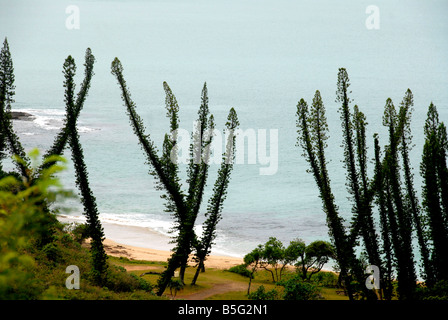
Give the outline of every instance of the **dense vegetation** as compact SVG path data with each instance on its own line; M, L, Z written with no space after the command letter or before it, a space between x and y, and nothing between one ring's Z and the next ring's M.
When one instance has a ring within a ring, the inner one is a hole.
M358 292L368 299L383 298L389 300L396 294L400 300L422 298L437 286L441 298L447 298L447 275L442 272L447 264L448 226L446 199L448 195L446 154L448 146L446 128L439 120L436 106L430 104L424 129L425 141L420 169L424 181L421 206L414 187L412 170L409 159L409 151L412 146L412 137L410 124L413 107L413 94L408 88L397 112L391 98L386 99L382 124L388 129L388 144L381 151L378 133L374 134L375 158L374 177L367 177L367 156L366 118L356 104L351 111L349 92L350 81L346 70L341 67L338 74L336 101L341 103L340 112L343 137L344 168L347 172L347 187L352 203L352 221L347 227L332 192L325 151L329 132L325 111L320 92L316 92L310 108L303 98L297 104L298 143L304 151L303 155L309 163L320 193L332 241L335 247L337 262L350 300ZM358 248L365 253L368 264L377 266L380 271L380 289L377 296L364 286L365 276L361 259L357 255ZM421 269L415 261L413 239L417 237L421 259ZM417 284L418 270L424 282L422 286Z
M179 177L178 150L179 108L176 98L167 83L163 84L167 114L170 125L160 152L146 130L123 76L123 66L117 58L112 62L111 71L116 78L127 115L166 205L166 210L173 218L173 253L151 284L143 278L116 266L107 255L103 244L104 235L94 194L90 186L81 140L77 128L77 121L89 91L95 59L90 49L86 49L83 80L76 95L74 79L77 64L69 55L63 65L66 112L64 124L40 162L37 150L27 155L13 127L11 109L15 93L13 63L6 38L0 53L0 299L158 299L168 288L173 295L183 288L197 288L199 274L205 271L205 262L216 239L216 227L221 218L235 156L235 131L239 125L236 111L231 107L225 124L228 139L216 180L205 211L204 229L201 238L195 233L195 225L203 203L208 174L210 151L215 123L208 106L208 93L206 83L202 90L196 130L192 135L185 191ZM331 242L315 241L307 245L299 238L285 246L274 236L244 256L244 264L229 270L249 279L244 298L259 299L309 300L322 298L322 283L330 284L351 299L448 299L448 201L447 134L445 124L439 121L436 105L430 104L423 132L425 137L420 170L423 181L422 200L418 199L409 153L413 145L410 126L413 107L412 90L407 90L398 111L389 97L384 108L383 123L388 132L387 145L381 148L379 134L373 135L374 155L368 155L366 131L367 119L358 106L350 107L350 83L346 69L340 68L338 76L336 97L339 107L343 141L343 166L346 171L346 183L352 205L352 218L349 223L344 220L332 191L326 150L329 133L325 109L320 92L316 91L311 106L302 98L297 105L298 144L302 149L318 188L326 216ZM80 226L66 226L57 221L54 200L74 196L62 188L57 179L65 161L62 155L70 148L79 195L87 222ZM77 265L81 269L82 290L67 290L64 285L67 275L61 266ZM379 267L380 287L372 290L366 284L366 267L371 265ZM191 275L191 285L186 284L188 262L193 254L196 265ZM12 155L15 168L9 172L5 171L2 160ZM336 263L337 273L320 271L331 259ZM264 276L263 284L252 290L254 277ZM374 160L373 170L367 170L370 158ZM421 260L418 264L414 255L417 250ZM175 270L179 270L179 279L174 278Z

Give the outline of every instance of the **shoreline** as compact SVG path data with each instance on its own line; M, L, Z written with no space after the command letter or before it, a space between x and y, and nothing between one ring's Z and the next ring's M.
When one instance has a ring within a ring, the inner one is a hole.
M119 243L107 238L103 242L104 247L107 254L116 257L125 257L134 260L139 260L159 262L165 262L168 260L172 253L171 251L153 249L149 248L137 247ZM210 255L205 262L205 268L226 269L243 263L243 259L228 256ZM189 261L189 266L193 266L196 264Z
M123 225L106 222L102 222L105 235L105 239L103 243L107 254L113 256L120 257L120 256L135 260L157 261L166 262L172 253L171 249L173 245L169 243L171 239L149 228L135 226ZM227 255L217 254L211 253L205 262L205 267L221 269L226 269L243 263L243 258ZM64 223L73 223L71 222L81 223L85 221L64 215L58 215L58 220Z
M169 243L171 238L151 229L152 228L120 224L101 221L105 236L103 243L107 254L116 257L124 257L133 260L138 260L162 262L166 262L172 254L171 248L174 245ZM221 254L212 252L204 263L206 268L227 269L244 263L243 257ZM84 223L82 219L64 215L58 215L58 220L64 223ZM332 267L328 265L323 267L321 271L333 272ZM189 261L189 266L195 266L194 262Z

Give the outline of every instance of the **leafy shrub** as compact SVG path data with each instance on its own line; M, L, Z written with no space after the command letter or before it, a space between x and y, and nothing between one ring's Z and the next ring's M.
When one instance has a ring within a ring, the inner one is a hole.
M37 180L34 175L36 168L30 168L28 172L29 177L22 179L17 179L14 175L6 176L0 180L0 299L38 299L40 289L34 279L33 269L37 262L30 253L32 244L41 244L45 243L44 239L52 239L53 223L56 219L45 210L44 203L51 203L61 191L58 180L52 177L63 168L56 164L41 172ZM54 246L49 245L45 247L45 253L41 256L48 256L55 259L59 258L57 250ZM29 156L36 162L38 155L38 151L33 151ZM17 162L24 163L24 161L16 157ZM63 161L61 157L55 161Z
M48 260L52 261L53 262L58 262L61 257L61 252L57 245L53 242L52 242L48 244L47 244L42 248L42 252L44 253Z
M318 287L314 284L310 282L301 280L299 277L296 277L278 284L283 286L284 290L283 299L286 300L316 300L319 296L319 291Z
M338 281L338 277L335 273L331 272L323 272L321 271L314 275L313 274L312 280L316 281L320 286L327 287L337 287Z
M138 284L138 289L139 289L150 292L153 290L154 286L149 282L144 279L143 278L131 273L130 275Z
M66 231L72 235L74 241L75 241L80 244L86 239L89 237L88 232L88 225L85 223L82 224L74 222L73 223L67 224L65 226Z
M132 274L128 274L125 268L118 266L109 266L109 269L105 286L109 289L113 291L120 292L131 292L135 290L144 290L148 291L152 290L152 285L144 279Z
M61 243L67 246L72 244L73 243L73 239L72 238L69 234L65 233L63 233L60 238Z
M265 287L262 284L256 291L249 294L248 297L251 300L278 300L280 295L280 293L275 289L269 290L271 291L266 291Z
M183 290L184 286L181 280L179 279L171 279L169 283L168 282L169 291L170 289L170 294L174 297L176 296L177 292Z
M435 285L430 288L426 287L423 286L418 288L417 293L421 300L448 300L448 281L446 280L442 280L438 282Z
M235 266L228 269L229 272L232 272L241 275L245 277L252 278L253 280L254 276L251 273L247 268L245 264L241 264L236 266Z

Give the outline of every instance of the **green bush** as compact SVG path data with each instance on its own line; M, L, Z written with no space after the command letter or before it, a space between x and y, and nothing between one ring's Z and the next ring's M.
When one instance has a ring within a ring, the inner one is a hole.
M253 280L254 276L250 274L252 273L247 269L247 268L245 264L242 264L235 266L228 269L229 272L232 272L241 275L245 277L252 278Z
M314 275L313 274L312 280L316 281L320 286L326 287L333 288L337 287L338 281L338 275L332 272L325 272L321 271Z
M300 277L296 277L282 282L278 284L284 286L283 300L314 300L318 299L319 295L319 291L318 287L314 284L307 281L303 281Z
M420 299L425 300L448 300L448 282L447 280L443 280L438 282L433 286L429 288L424 286L420 286L417 291L417 293Z
M117 266L110 265L109 268L107 278L105 285L108 289L113 291L120 292L131 292L137 290L141 290L150 291L154 288L149 282L133 274L128 274L125 268Z
M269 290L271 291L266 291L265 287L262 284L256 291L251 293L248 295L248 299L253 300L278 300L280 296L280 293L275 289Z
M168 282L169 291L170 289L170 293L174 298L177 294L177 292L183 290L184 286L184 285L180 279L171 279L169 283Z
M138 285L138 289L150 292L153 290L154 286L149 282L144 279L143 278L131 273L130 276L135 280Z
M68 231L72 236L74 240L75 241L80 244L86 239L89 237L88 232L88 225L85 223L81 224L77 223L66 224L67 233Z
M0 299L37 299L40 293L33 272L36 262L35 257L31 255L33 245L40 245L45 243L42 256L48 256L55 260L59 257L57 249L44 240L53 239L52 234L55 220L52 214L48 213L44 204L52 202L61 191L58 180L52 177L62 169L61 165L56 164L45 170L41 171L38 180L35 176L36 171L35 167L29 169L27 178L19 179L12 175L0 179ZM33 151L30 155L34 163L38 157L38 151ZM24 161L16 158L17 162L24 163ZM55 161L63 161L61 157Z
M42 251L45 255L47 259L55 263L59 261L61 257L61 252L58 246L53 242L46 244L42 249Z

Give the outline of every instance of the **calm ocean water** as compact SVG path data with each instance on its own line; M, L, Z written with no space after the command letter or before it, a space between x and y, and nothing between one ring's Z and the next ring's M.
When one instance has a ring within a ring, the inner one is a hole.
M145 227L167 235L171 225L171 217L163 212L164 206L134 134L129 124L115 79L110 72L110 63L117 56L124 66L124 75L148 131L159 147L168 126L164 106L163 81L167 81L176 96L180 106L181 127L190 131L197 114L202 86L207 81L211 111L215 117L217 128L223 129L230 106L236 108L243 130L278 129L278 171L273 175L259 175L259 169L267 166L261 163L235 165L219 229L215 253L241 256L273 235L286 243L298 237L308 242L317 239L328 239L325 217L313 177L305 171L309 166L301 156L302 150L296 146L296 104L301 97L311 103L315 90L320 90L327 109L331 138L327 149L333 190L342 213L349 221L351 205L345 186L345 172L342 166L341 131L335 96L338 68L345 67L350 75L353 104L358 104L367 117L369 137L378 132L383 145L388 142L381 121L384 104L389 96L398 107L407 88L413 90L415 107L412 123L415 146L411 154L416 182L420 186L419 164L423 141L423 126L429 104L432 100L438 108L441 121L448 122L448 1L442 1L260 1L118 1L0 1L0 39L8 38L16 75L16 101L12 109L27 111L36 117L33 121L14 121L15 128L26 149L36 148L47 150L61 126L64 115L62 63L69 54L76 59L78 88L82 80L85 49L90 46L97 60L90 92L79 120L79 128L92 187L103 221ZM373 3L379 11L379 29L368 29L366 8ZM79 8L79 29L67 29L66 20L74 13L65 11L71 4ZM61 178L66 188L74 188L73 168L71 164ZM211 165L206 200L213 186L219 165ZM370 155L373 159L373 139L369 139ZM81 216L81 210L72 210L71 216ZM198 224L204 220L203 209Z

